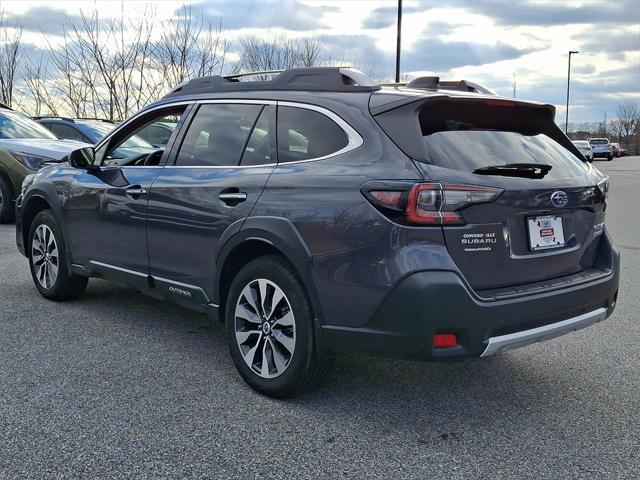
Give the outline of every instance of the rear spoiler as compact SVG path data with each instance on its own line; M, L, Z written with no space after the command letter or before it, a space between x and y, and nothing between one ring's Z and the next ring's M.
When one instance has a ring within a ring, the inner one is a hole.
M426 162L426 154L422 140L422 132L418 116L424 105L435 102L458 102L481 103L502 107L525 108L537 111L542 115L534 117L537 121L537 131L546 135L556 141L580 160L586 161L578 149L557 125L555 121L556 108L552 105L498 98L492 96L454 97L443 95L435 95L428 97L406 97L398 101L371 108L371 112L375 119L396 144L400 148L410 157L416 160ZM407 118L413 118L411 122L407 124ZM536 126L535 122L532 127Z

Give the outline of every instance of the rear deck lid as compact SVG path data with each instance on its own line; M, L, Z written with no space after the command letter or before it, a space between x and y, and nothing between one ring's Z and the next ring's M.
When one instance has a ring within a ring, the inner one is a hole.
M411 155L426 180L449 184L471 185L503 189L502 194L492 202L468 206L459 212L464 219L465 225L442 227L449 252L468 282L476 289L482 289L527 284L573 274L590 268L594 265L604 220L605 194L596 186L603 176L583 160L578 150L554 123L554 110L551 106L482 98L455 98L437 97L376 116L378 122L398 145Z

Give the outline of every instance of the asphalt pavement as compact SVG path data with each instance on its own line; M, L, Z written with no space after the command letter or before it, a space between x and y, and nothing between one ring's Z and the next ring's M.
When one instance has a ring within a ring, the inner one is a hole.
M639 478L640 462L640 156L594 163L613 180L606 224L622 254L621 288L617 310L609 320L573 334L492 357L452 364L434 364L377 359L361 356L341 356L323 387L295 400L277 401L255 394L238 376L228 354L221 324L212 325L201 315L98 280L91 280L85 296L73 303L51 303L40 297L33 285L26 260L15 249L13 225L0 225L0 478L419 478L423 479L516 478Z

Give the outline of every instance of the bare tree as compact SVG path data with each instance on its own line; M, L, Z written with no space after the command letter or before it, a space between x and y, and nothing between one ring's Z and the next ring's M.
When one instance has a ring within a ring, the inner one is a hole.
M637 102L630 99L618 104L617 109L616 129L619 133L620 139L624 144L629 145L633 136L638 133L640 126L640 106Z
M264 38L253 35L247 35L240 37L240 57L234 68L234 73L260 71L281 70L298 67L313 66L328 62L329 58L324 58L325 52L324 43L316 37L297 39L291 39L285 35L274 34Z
M176 19L165 22L161 29L161 37L152 50L151 64L161 78L161 84L164 89L172 88L187 79L202 76L207 76L222 72L229 43L221 37L221 23L214 27L211 23L205 22L203 17L193 17L190 7L184 6Z
M17 20L11 27L7 22L5 16L4 11L0 9L0 101L6 105L11 106L13 99L17 70L21 54L21 45L22 29Z
M45 114L58 115L58 103L59 98L56 93L56 90L50 79L50 70L48 62L45 61L42 54L36 62L27 58L22 68L22 97L27 97L30 101L30 105L26 105L22 106L22 110L29 111L34 115L39 116Z

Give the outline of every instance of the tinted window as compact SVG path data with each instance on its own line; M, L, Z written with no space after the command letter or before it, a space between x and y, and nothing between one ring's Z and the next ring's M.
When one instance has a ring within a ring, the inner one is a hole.
M143 133L157 122L171 122L175 129L186 107L180 106L178 107L169 107L162 112L146 115L142 118L128 125L115 133L108 143L109 146L103 159L109 164L130 165L140 166L145 165L157 165L161 159L164 151L164 147L156 147L144 140L139 134ZM154 152L158 153L147 159L144 158ZM97 159L101 158L103 154L96 154Z
M68 139L80 141L86 141L83 135L78 131L76 129L60 123L52 123L49 129L61 139Z
M262 105L234 104L204 104L198 110L184 138L176 163L183 166L234 166L239 164L242 155L250 133L262 108Z
M317 158L332 154L342 149L348 145L348 137L345 131L327 116L319 112L307 109L291 107L278 107L278 157L280 163Z
M19 139L24 138L39 139L56 139L55 135L38 123L27 117L19 113L10 110L2 109L0 112L0 139Z
M249 138L242 158L241 165L260 165L264 164L275 163L273 157L275 150L275 136L273 130L275 126L275 107L265 106Z
M515 163L538 163L551 165L552 169L547 177L563 178L583 175L586 169L585 164L561 145L545 134L551 131L547 124L553 121L537 110L533 110L527 107L506 106L496 106L475 102L443 102L425 107L420 113L420 121L426 153L429 162L442 167L471 172L478 168Z

